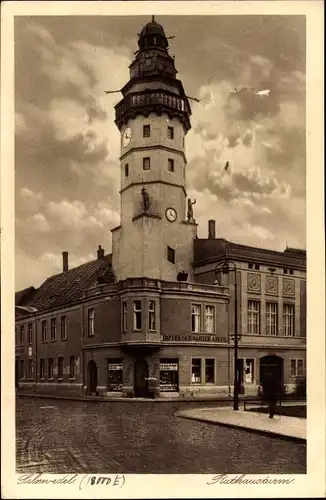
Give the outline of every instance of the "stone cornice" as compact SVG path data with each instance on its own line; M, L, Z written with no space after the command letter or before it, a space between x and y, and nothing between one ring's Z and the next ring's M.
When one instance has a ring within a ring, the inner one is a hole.
M177 149L162 145L158 144L157 145L153 145L134 147L131 148L122 155L119 157L120 161L124 160L128 155L136 151L137 151L159 150L158 149L177 154L181 156L187 165L187 161L184 152Z
M121 194L131 187L134 186L156 184L164 184L170 186L181 188L184 192L185 196L187 196L187 193L185 187L179 184L171 183L166 181L160 180L156 180L154 181L150 181L134 182L129 184L118 192Z

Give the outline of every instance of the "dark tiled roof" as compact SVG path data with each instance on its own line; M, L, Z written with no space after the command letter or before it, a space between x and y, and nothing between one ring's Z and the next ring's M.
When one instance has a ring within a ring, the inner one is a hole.
M36 307L39 311L61 307L82 298L86 289L100 282L105 283L114 282L114 277L111 266L112 262L111 254L104 257L84 264L48 278L39 288L35 290L34 294L21 301L20 305Z
M36 289L32 286L25 289L19 291L15 293L15 303L16 305L20 305L22 304L34 294L35 290Z
M306 268L306 251L301 249L287 248L284 252L248 246L235 243L220 239L194 239L194 267L211 262L217 261L227 256L231 259L256 262L257 263L302 268Z

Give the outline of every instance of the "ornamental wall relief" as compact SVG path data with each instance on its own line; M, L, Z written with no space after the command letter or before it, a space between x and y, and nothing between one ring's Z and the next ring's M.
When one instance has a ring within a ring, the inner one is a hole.
M278 295L278 278L274 276L268 276L266 277L265 288L266 294L274 295Z
M283 278L283 296L290 297L294 297L295 295L295 280L290 278Z
M248 291L251 292L258 292L258 294L261 290L261 277L259 274L249 273L248 274L247 282L248 286Z

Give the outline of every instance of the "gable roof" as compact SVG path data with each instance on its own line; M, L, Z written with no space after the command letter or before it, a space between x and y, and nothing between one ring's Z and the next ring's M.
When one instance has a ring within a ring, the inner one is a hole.
M99 282L111 283L115 281L112 269L112 255L110 254L96 260L88 262L77 267L50 277L37 289L35 289L33 294L27 295L25 299L20 296L20 300L19 305L34 307L39 311L58 308L72 303L82 298L86 289L95 285ZM17 292L16 297L22 292Z

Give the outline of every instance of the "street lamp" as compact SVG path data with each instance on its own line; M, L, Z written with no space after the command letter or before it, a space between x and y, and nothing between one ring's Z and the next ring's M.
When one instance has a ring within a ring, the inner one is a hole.
M234 342L234 382L233 405L233 410L239 410L239 383L238 356L238 345L241 335L238 334L238 315L237 296L237 292L236 265L233 261L225 260L217 265L215 268L215 274L221 272L228 275L229 273L234 271L235 275L234 286L234 333L231 338Z

